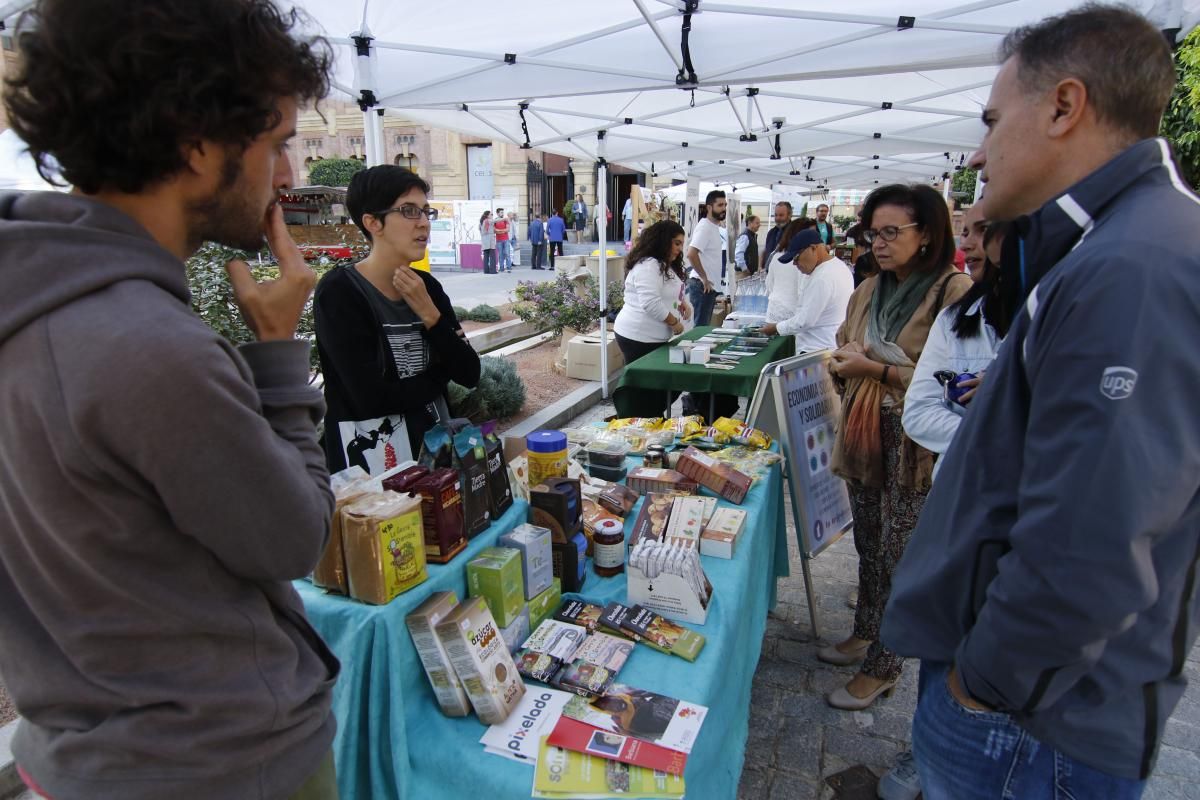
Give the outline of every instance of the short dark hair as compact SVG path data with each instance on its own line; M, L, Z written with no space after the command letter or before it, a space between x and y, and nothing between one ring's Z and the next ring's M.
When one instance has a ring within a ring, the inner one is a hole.
M504 210L502 207L497 207L496 212L498 214Z
M1003 40L1000 53L1003 60L1017 57L1019 84L1028 92L1041 93L1064 79L1075 78L1083 83L1099 120L1138 139L1155 136L1176 81L1176 71L1169 47L1163 34L1143 16L1129 7L1090 3L1077 9L1012 31Z
M788 201L780 201L775 204L776 209L779 206L786 206L787 210L788 210L789 214L793 212L793 208L792 204Z
M417 187L427 195L430 190L428 183L407 168L390 165L380 165L356 172L353 176L347 190L346 205L352 219L369 242L374 240L363 224L363 215L377 213L389 208L400 197ZM380 222L386 225L386 216Z
M284 14L269 0L42 0L18 22L19 67L5 79L4 93L10 124L27 144L40 172L49 180L48 157L58 162L63 178L87 194L109 189L132 194L177 173L186 165L186 146L204 140L244 147L280 122L277 101L288 96L302 103L323 98L328 93L331 56L327 43L321 38L297 39L292 35L302 19L296 10Z
M825 203L820 203L817 207L818 212L821 208L830 209L829 205Z
M950 215L945 200L938 191L929 186L921 184L892 184L879 187L870 193L864 203L860 218L865 226L871 227L874 212L880 207L890 205L906 209L918 226L918 230L929 235L929 243L924 255L918 254L913 258L914 271L939 270L954 263L955 245Z
M707 194L705 200L705 206L710 206L718 199L722 199L726 198L725 191L714 189Z

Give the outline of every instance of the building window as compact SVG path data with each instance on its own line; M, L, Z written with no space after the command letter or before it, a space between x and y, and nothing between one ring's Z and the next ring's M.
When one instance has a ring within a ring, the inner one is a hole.
M413 134L400 134L395 136L395 145L402 147L405 145L413 145L416 141L416 136Z
M322 139L304 139L304 147L310 149L319 149L322 145Z
M363 147L365 144L365 140L363 136L351 136L348 140L350 147Z

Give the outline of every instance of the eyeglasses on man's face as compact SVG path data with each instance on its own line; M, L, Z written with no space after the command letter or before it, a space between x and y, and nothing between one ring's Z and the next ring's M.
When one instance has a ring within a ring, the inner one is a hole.
M915 222L900 226L885 226L879 229L867 229L862 231L860 235L865 240L867 244L873 244L877 239L881 239L886 242L891 242L897 239L902 230L918 226L920 224Z
M421 207L414 204L404 204L400 206L387 209L377 212L372 212L372 216L381 219L390 213L397 212L406 219L417 220L423 216L432 221L438 219L439 211L431 207Z

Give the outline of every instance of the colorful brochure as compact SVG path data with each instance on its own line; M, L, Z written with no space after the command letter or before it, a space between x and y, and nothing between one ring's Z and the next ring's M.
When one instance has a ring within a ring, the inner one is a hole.
M550 800L584 800L635 797L650 800L680 800L684 795L685 784L682 777L583 754L552 746L543 737L534 779L532 797Z
M677 775L683 775L688 755L634 738L598 729L568 717L560 717L548 739L548 743L554 746L627 764Z
M511 760L532 765L538 758L540 739L552 731L561 715L565 704L576 695L544 687L530 687L521 701L504 722L490 726L480 740L485 747L486 752L502 756Z
M580 697L571 699L562 710L562 715L607 732L633 737L658 746L684 753L690 753L708 712L708 708L614 682L603 696L590 700Z

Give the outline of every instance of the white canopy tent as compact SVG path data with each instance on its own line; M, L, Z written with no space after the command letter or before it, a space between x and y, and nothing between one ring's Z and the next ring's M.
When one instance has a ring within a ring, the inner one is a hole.
M46 181L38 171L33 158L28 151L27 144L11 129L0 132L0 191L48 191L52 190L69 191L69 186L57 186Z

